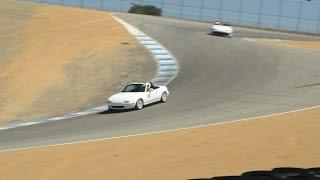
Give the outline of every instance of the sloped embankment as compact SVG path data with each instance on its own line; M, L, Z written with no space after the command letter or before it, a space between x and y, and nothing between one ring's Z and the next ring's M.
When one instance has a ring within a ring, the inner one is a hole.
M1 30L0 43L0 100L0 123L27 121L55 116L74 111L80 110L104 103L107 96L120 88L124 84L131 81L145 81L151 79L156 69L156 64L152 61L149 53L135 41L123 27L111 17L108 13L67 7L53 6L9 0L0 1L1 12L0 21Z

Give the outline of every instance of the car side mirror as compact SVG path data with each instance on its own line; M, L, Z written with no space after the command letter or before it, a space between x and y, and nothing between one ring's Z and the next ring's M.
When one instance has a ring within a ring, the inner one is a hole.
M155 89L151 88L147 91L150 92L155 91L153 90Z

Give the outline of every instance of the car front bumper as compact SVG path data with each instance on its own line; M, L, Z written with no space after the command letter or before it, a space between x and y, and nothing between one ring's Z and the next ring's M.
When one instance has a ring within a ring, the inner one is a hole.
M137 105L134 103L115 103L111 102L113 103L108 103L108 108L114 110L123 110L128 109L132 109Z

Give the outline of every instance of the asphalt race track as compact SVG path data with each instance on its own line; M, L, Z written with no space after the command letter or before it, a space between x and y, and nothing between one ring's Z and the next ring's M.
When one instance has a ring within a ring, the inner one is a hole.
M208 35L210 24L136 15L122 14L117 16L148 34L162 44L177 58L180 68L178 76L168 85L171 94L167 103L150 106L140 111L133 111L118 113L107 113L95 114L69 120L52 122L52 123L30 126L8 130L0 131L0 150L19 148L77 141L121 136L167 130L229 121L282 112L320 105L320 52L279 46L272 46L244 40L243 38L266 38L304 40L320 40L315 37L241 28L236 28L234 38L222 38Z

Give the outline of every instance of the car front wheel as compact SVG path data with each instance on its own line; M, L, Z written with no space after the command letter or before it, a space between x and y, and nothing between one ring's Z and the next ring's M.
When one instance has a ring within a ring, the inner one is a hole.
M161 97L161 101L160 99L161 102L166 102L167 100L168 95L166 94L168 93L164 92L163 93Z
M142 109L144 105L143 102L143 100L142 99L138 99L136 103L135 109L138 110Z

